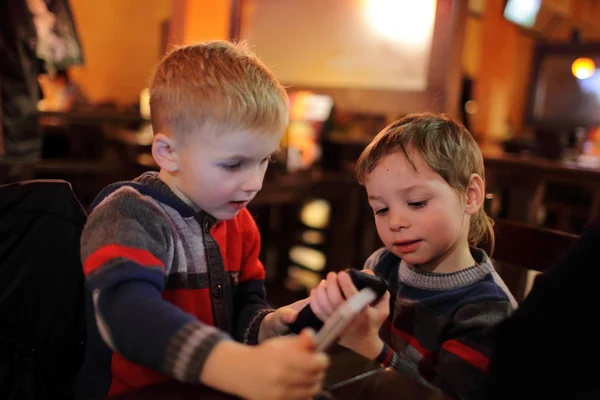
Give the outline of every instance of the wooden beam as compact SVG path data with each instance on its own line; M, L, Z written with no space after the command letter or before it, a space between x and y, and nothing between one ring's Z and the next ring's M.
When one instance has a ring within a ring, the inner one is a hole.
M468 9L466 2L460 1L454 1L452 7L451 23L452 29L452 37L449 48L449 53L450 57L447 74L445 78L445 101L444 112L454 119L461 120L461 106L460 101L462 86L462 78L463 74L462 67L462 60L464 39Z
M240 39L242 18L242 9L244 1L242 0L230 0L230 9L229 32L229 40L236 41Z

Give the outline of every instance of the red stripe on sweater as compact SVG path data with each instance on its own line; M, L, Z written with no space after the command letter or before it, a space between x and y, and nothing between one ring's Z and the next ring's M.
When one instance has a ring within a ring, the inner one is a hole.
M392 358L393 353L393 349L391 347L387 347L387 352L382 364L386 367L388 367Z
M464 360L470 364L477 368L483 372L487 372L489 362L488 358L476 350L456 340L449 340L442 343L442 348L447 351Z
M141 265L146 267L153 266L159 266L164 269L164 265L163 262L147 250L129 247L117 244L110 244L100 248L93 253L85 260L84 267L84 273L87 275L100 267L107 262L114 258L123 258L128 259Z
M423 347L418 341L418 340L409 334L397 328L392 325L390 320L388 319L384 322L384 326L390 330L392 334L401 338L411 346L424 357L428 356L431 351Z
M111 382L108 396L118 395L129 391L172 380L172 378L155 371L134 363L126 359L114 351L111 358Z

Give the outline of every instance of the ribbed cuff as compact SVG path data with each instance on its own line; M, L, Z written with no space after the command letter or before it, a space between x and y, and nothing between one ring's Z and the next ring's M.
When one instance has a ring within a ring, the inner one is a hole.
M211 326L205 325L198 321L192 321L183 327L171 340L166 350L165 363L165 373L172 376L177 380L188 383L199 383L200 373L208 356L214 347L219 341L230 339L227 335L221 331Z
M390 366L394 358L394 352L392 348L386 344L384 343L381 351L375 360L381 364L385 367L386 367Z
M263 319L270 313L276 311L273 309L259 309L253 317L244 334L242 339L244 343L250 345L254 345L258 343L258 337Z

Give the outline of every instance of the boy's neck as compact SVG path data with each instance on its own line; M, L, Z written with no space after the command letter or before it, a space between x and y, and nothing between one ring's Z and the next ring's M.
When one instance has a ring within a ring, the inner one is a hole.
M468 243L467 241L460 241L438 258L426 264L419 265L420 268L429 272L438 273L453 273L474 266L476 262L471 253Z
M180 199L189 206L196 212L200 211L200 208L187 197L184 193L179 190L177 183L177 179L173 175L162 169L158 172L158 178L167 185L172 192Z

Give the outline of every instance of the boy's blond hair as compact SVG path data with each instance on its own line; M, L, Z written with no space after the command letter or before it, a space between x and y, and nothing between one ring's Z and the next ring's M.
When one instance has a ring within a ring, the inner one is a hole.
M465 194L471 174L475 173L485 180L485 175L483 158L479 147L470 133L464 126L453 121L445 115L424 113L409 115L391 124L382 130L363 151L357 162L356 171L359 182L363 184L368 175L374 170L383 156L402 151L412 165L414 165L407 152L407 148L418 150L429 166L460 194ZM493 228L493 222L486 214L482 206L479 211L471 218L468 238L469 244L483 248L488 254L492 254L495 240Z
M166 55L157 66L151 79L149 90L152 127L155 133L160 132L175 135L183 135L217 129L219 133L239 129L250 130L259 134L272 134L284 132L289 120L289 100L285 90L269 70L246 45L222 41L212 41L175 48Z

